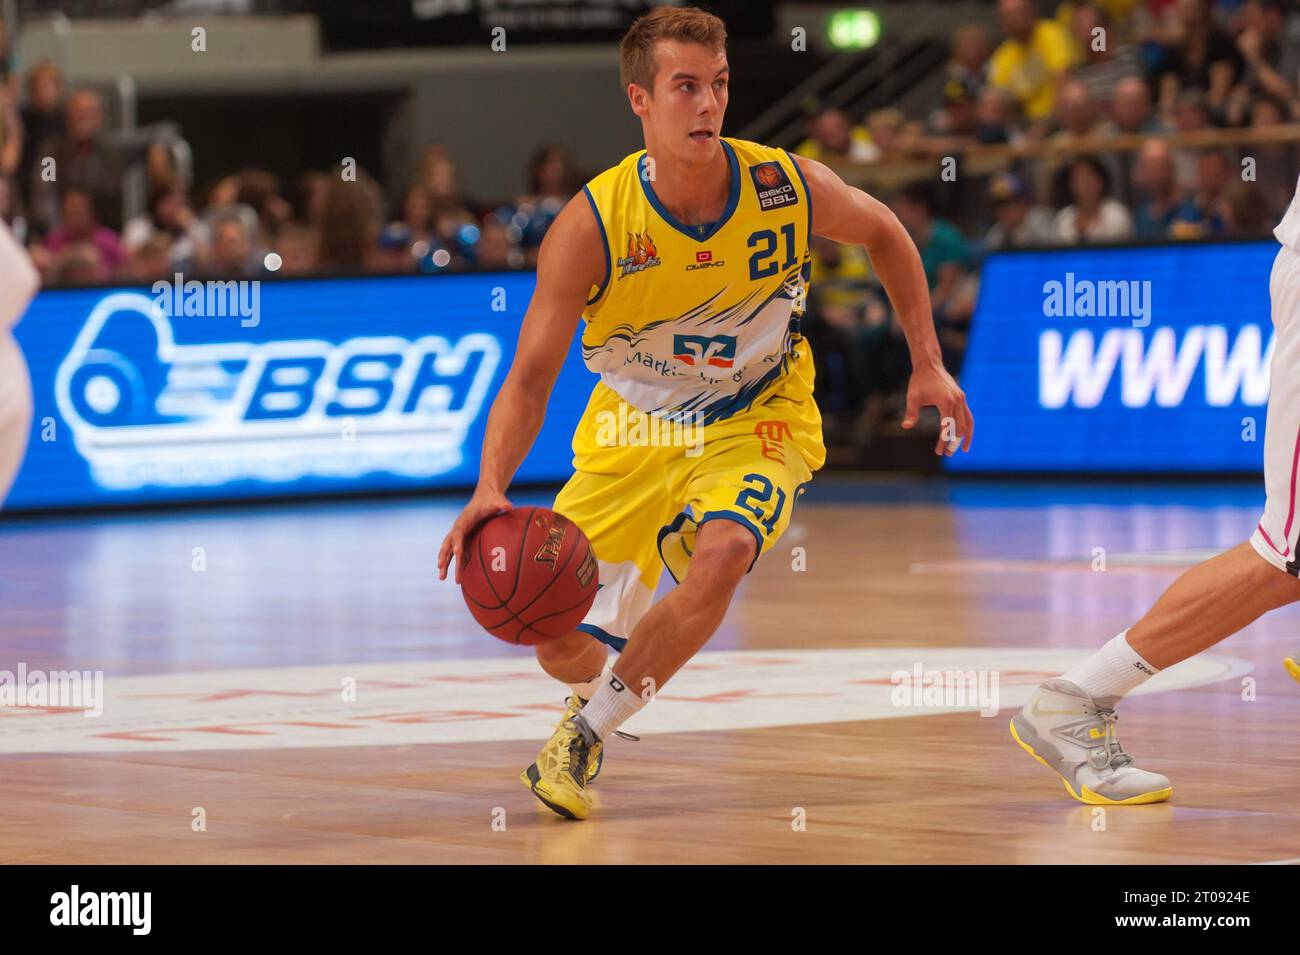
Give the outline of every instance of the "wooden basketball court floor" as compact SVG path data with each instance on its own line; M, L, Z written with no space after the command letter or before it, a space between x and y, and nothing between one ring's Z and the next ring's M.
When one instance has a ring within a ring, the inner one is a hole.
M1255 485L1037 485L821 477L800 505L789 535L749 575L723 627L702 655L626 728L644 738L609 744L594 816L577 824L543 811L517 780L561 710L564 689L540 676L529 653L477 632L454 586L435 582L435 547L457 511L458 498L398 499L0 521L0 671L103 671L102 716L53 709L0 707L0 861L11 863L421 863L824 862L845 863L1256 863L1300 860L1299 690L1279 661L1300 649L1300 609L1282 609L1121 707L1120 737L1145 766L1171 776L1175 797L1165 805L1096 810L1069 801L1058 780L1012 744L1006 722L1034 683L1061 670L1138 617L1182 568L1244 538L1257 520L1263 494ZM958 706L914 706L895 678L901 671L955 691L974 688L947 671L998 680L998 697ZM549 496L518 494L516 503L547 503ZM983 702L1001 705L995 716L975 712Z

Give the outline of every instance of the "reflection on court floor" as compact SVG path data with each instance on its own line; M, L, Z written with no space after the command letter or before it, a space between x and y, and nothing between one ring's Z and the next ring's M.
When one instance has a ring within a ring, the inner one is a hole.
M710 647L628 729L644 740L610 745L596 815L579 825L540 814L515 778L560 710L565 690L539 674L529 654L478 632L454 586L436 582L435 547L458 510L456 499L396 499L0 521L0 669L103 671L104 715L0 707L0 768L12 786L0 814L0 856L11 861L331 861L378 857L393 861L1263 861L1300 857L1294 800L1300 761L1289 758L1300 693L1279 662L1297 649L1299 611L1289 607L1150 685L1121 708L1124 744L1175 783L1171 805L1107 810L1105 830L1010 742L1004 719L1036 681L1060 670L1138 617L1181 569L1245 538L1257 519L1263 494L1253 485L1050 485L831 479L815 481L788 536L758 564ZM193 807L205 808L207 831L190 829ZM516 503L549 503L548 495L518 495ZM806 831L791 829L796 808L807 817Z

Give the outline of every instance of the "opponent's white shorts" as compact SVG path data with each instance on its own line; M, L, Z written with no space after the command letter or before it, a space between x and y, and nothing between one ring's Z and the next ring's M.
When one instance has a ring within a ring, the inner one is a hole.
M1300 542L1300 515L1297 511L1300 473L1300 254L1284 245L1275 259L1270 278L1272 319L1275 330L1275 349L1270 368L1270 387L1265 440L1265 474L1267 497L1265 512L1250 540L1256 552L1279 569L1300 577L1300 558L1296 555Z

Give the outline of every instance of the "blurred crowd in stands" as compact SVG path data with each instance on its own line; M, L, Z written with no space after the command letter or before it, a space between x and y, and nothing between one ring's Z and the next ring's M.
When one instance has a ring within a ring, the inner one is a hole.
M997 0L998 35L974 25L955 30L940 97L927 115L907 116L895 109L880 109L858 118L830 108L813 114L800 153L826 161L890 204L920 249L934 304L934 318L949 368L959 372L976 295L979 263L991 251L1035 247L1268 236L1292 199L1300 164L1300 128L1291 125L1300 119L1300 11L1284 0L1098 0L1063 3L1052 11L1030 0ZM831 439L859 445L898 416L909 369L906 345L863 251L815 240L816 265L806 329L817 357L819 400Z
M559 145L540 147L528 162L526 195L486 206L464 197L452 156L440 144L427 147L406 190L389 203L379 184L362 169L336 162L332 168L307 171L292 182L253 167L199 185L187 181L159 130L144 129L127 136L106 128L104 94L90 87L68 89L57 65L41 61L21 74L0 75L0 216L27 247L48 286L152 281L175 275L250 278L271 274L434 272L456 267L521 268L533 265L544 233L565 203L581 188L582 180L568 151ZM133 170L143 170L147 201L140 214L127 218L124 212L124 182ZM0 64L6 63L4 30L0 22Z
M1300 116L1300 13L1290 0L1093 0L1048 7L1033 0L996 0L996 30L970 24L955 30L938 100L910 115L890 107L859 116L811 103L800 154L825 161L890 204L918 246L932 291L937 329L951 368L959 369L976 296L979 263L993 249L1266 235L1289 203L1296 182L1299 136L1285 137ZM0 76L0 215L26 243L48 284L148 281L180 273L229 277L326 272L430 272L463 267L507 268L532 266L546 228L587 176L562 145L542 147L529 161L526 194L501 203L476 203L463 196L453 155L429 145L404 193L389 196L361 169L351 181L334 168L307 172L293 182L250 168L203 185L187 182L166 145L145 135L129 141L106 132L102 96L93 89L68 89L57 66L39 62L20 75ZM895 415L908 370L906 347L864 251L818 240L806 332L814 346L829 437L858 444ZM123 176L143 168L148 202L143 213L123 222ZM0 64L7 61L0 24Z

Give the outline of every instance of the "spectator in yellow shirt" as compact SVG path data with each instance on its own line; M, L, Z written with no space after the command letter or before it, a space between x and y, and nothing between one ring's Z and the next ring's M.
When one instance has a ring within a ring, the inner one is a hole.
M833 163L837 160L863 163L877 161L880 157L880 150L873 142L870 134L863 126L853 125L844 111L828 106L807 119L808 137L794 151L807 158Z
M999 20L1006 37L994 52L990 62L989 80L992 84L1007 91L1021 106L1025 116L1033 122L1048 119L1053 112L1057 86L1063 74L1074 65L1076 58L1075 46L1069 34L1056 20L1039 19L1033 0L999 0L998 7Z

